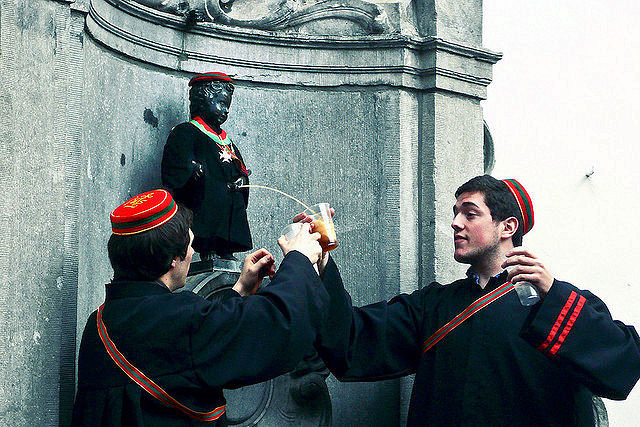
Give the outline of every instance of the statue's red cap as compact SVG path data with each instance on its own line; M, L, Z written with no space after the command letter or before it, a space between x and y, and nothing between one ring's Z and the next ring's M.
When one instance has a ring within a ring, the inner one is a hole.
M530 231L534 224L534 214L532 201L524 186L514 179L504 179L503 181L507 186L514 197L521 213L523 220L523 235Z
M189 82L189 86L193 86L193 84L197 83L201 83L209 81L224 81L228 82L233 83L233 80L227 75L223 73L217 72L211 72L195 75Z
M117 235L130 235L139 233L150 230L163 224L172 218L177 211L177 206L170 193L163 189L159 189L140 194L130 199L115 209L110 216L113 233Z

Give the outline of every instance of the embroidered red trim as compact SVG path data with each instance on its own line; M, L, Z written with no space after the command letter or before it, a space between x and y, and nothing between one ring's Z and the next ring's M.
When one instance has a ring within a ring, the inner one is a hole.
M470 305L450 321L444 325L424 341L422 354L424 354L430 349L461 324L470 318L476 313L505 295L514 289L514 285L510 282L507 282L488 294L479 298Z
M550 345L554 338L564 319L570 308L573 304L577 296L576 292L572 291L568 299L560 313L557 318L548 336L544 342L538 348L539 351L543 351Z
M550 355L555 355L562 345L566 337L572 328L586 301L585 297L580 296L579 300L570 317L568 321L554 346L549 350Z

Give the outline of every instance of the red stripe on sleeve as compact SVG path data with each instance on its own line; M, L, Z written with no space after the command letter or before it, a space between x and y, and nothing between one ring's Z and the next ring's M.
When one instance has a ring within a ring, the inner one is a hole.
M575 300L577 296L576 292L572 291L566 303L557 318L548 336L544 342L537 349L541 351L546 349L550 344L554 338L564 319L570 308Z
M556 343L549 351L550 355L555 355L561 346L566 337L570 331L573 325L586 301L585 297L581 296L570 318L562 332Z

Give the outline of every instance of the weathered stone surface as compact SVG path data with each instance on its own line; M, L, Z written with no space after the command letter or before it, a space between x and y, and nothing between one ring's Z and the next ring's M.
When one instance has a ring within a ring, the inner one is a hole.
M0 337L0 425L54 425L65 420L70 406L74 385L75 335L75 306L77 286L73 272L73 222L73 198L68 197L72 192L75 154L74 121L68 111L70 90L73 85L73 61L77 47L72 36L77 29L77 21L66 4L47 1L21 1L2 2L0 10L0 65L2 72L0 111L0 130L2 149L0 160L2 200L2 242L0 250L0 322L2 329Z
M501 56L482 49L479 44L447 40L434 34L425 37L418 35L389 34L360 37L337 37L282 33L253 29L235 28L213 23L200 23L187 29L183 18L142 7L134 0L121 0L116 8L106 0L93 1L87 25L90 34L99 42L123 54L139 60L164 67L191 72L205 72L212 67L222 67L236 79L265 83L324 87L329 86L354 85L363 86L385 85L426 90L447 90L478 98L486 98L486 87L491 80L491 67ZM470 20L465 27L456 27L456 32L466 28L474 32L475 22Z

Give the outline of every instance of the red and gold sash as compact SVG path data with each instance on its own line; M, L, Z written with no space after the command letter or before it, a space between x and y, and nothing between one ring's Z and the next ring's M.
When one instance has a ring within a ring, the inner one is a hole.
M102 315L104 304L98 308L97 317L97 322L98 332L108 354L119 368L133 381L149 394L166 405L177 409L186 415L196 420L208 422L217 420L225 413L226 405L223 405L208 412L201 412L193 410L187 407L179 402L129 362L119 351L109 337L105 326L102 320Z
M230 157L237 161L242 173L248 176L248 171L240 158L234 152L231 141L227 138L227 134L223 129L219 135L200 117L198 116L193 119L189 122L215 142L216 144L222 151L227 152Z
M450 321L444 325L434 333L423 343L422 354L424 354L457 327L475 314L481 310L513 290L514 286L511 282L507 282L486 295L480 297Z

